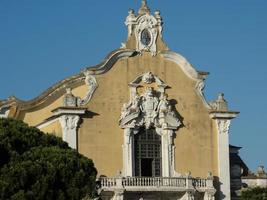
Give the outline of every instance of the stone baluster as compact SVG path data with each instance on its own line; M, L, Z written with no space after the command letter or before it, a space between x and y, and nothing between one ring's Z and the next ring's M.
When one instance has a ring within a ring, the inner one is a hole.
M204 197L204 200L215 200L215 197L214 196L216 192L216 190L213 185L213 176L211 172L209 172L207 177L206 184L206 189Z
M188 172L186 175L186 192L182 198L182 200L192 200L196 199L194 197L195 189L193 185L193 180L191 176L191 172Z

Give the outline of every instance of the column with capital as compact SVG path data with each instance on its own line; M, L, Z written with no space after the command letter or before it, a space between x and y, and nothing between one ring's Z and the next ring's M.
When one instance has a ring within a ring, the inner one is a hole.
M62 137L63 141L67 142L71 148L76 149L77 149L77 128L80 118L80 116L78 115L62 115L59 119L62 129Z
M77 133L78 135L78 127L81 120L81 115L84 115L86 111L87 110L83 108L69 107L60 107L52 111L54 116L57 117L60 123L62 131L62 137L63 141L67 142L70 147L77 150L78 148Z
M230 186L230 176L229 145L229 131L231 120L235 118L237 116L238 112L225 111L214 111L210 113L211 118L213 119L216 125L217 132L218 152L218 167L220 186L220 191L219 196L220 194L220 200L229 200L231 199Z

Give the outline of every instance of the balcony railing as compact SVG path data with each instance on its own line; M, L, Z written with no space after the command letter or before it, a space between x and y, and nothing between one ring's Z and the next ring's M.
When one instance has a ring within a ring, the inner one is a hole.
M114 178L100 177L99 180L101 185L101 189L107 191L112 191L116 189L124 189L127 191L184 191L187 189L193 188L198 190L200 191L204 191L208 188L213 188L213 180L211 179L205 179L186 177L130 177L124 177Z

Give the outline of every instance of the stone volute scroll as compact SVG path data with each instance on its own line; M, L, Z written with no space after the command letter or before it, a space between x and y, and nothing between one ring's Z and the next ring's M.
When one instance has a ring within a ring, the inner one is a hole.
M84 98L74 96L71 88L66 88L66 92L63 99L63 106L68 107L79 107L86 106L90 101L94 93L98 86L98 84L95 77L92 75L90 71L85 71L84 74L84 80L85 84L88 88Z
M133 156L133 138L142 128L149 129L153 128L156 130L156 134L160 135L162 139L162 175L168 177L177 175L174 169L174 148L173 139L175 131L182 125L182 123L178 116L178 112L175 110L175 106L169 101L165 92L167 85L159 78L151 72L148 72L139 76L129 84L130 92L130 102L123 104L121 114L119 121L119 125L124 131L123 159L124 163L124 167L123 171L125 176L133 176L134 161Z
M85 79L85 83L88 88L86 95L82 100L81 97L78 101L78 105L81 106L86 106L84 105L88 104L92 97L94 93L98 86L97 80L96 80L95 76L94 76L91 74L93 73L88 70L87 69L84 73Z

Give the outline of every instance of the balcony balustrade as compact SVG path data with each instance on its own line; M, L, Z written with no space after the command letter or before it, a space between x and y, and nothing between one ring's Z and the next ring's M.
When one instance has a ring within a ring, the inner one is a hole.
M188 189L193 189L204 192L208 189L213 188L213 179L209 178L205 179L186 177L120 177L114 178L102 177L98 179L101 186L101 190L108 191L113 191L117 189L123 189L127 191L181 191L185 191Z

